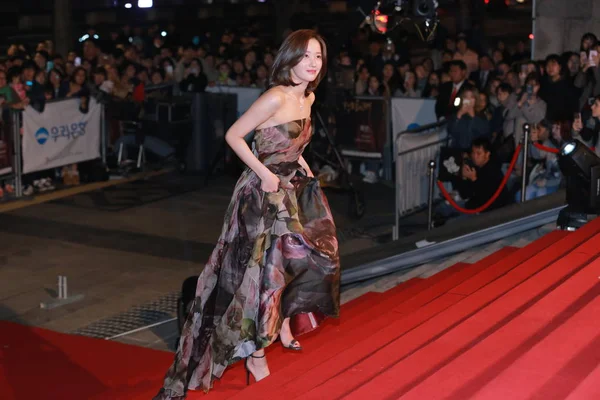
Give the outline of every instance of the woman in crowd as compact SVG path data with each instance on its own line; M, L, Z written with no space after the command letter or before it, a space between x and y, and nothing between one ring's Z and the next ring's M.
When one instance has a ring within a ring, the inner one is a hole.
M203 71L202 64L199 59L193 59L189 65L184 72L184 79L180 83L180 87L181 91L186 92L204 92L205 89L208 83L207 78Z
M471 144L474 139L482 137L489 139L491 135L489 122L485 119L478 115L476 111L478 107L479 99L479 93L477 89L471 85L462 89L460 97L460 104L457 113L450 117L448 123L447 128L451 143L451 148L461 149L467 151L471 148Z
M591 148L595 148L596 154L600 155L600 95L595 97L591 107L591 113L590 117L584 120L579 113L574 120L572 127L572 135L574 139L578 139Z
M560 185L562 178L561 172L559 167L557 154L539 149L534 146L530 146L529 161L534 164L529 175L528 185L526 186L525 199L527 201L553 193L557 191ZM557 139L556 135L552 135L552 125L549 121L544 120L539 123L532 125L531 140L534 143L539 143L546 147L554 149L559 149L561 144L559 136ZM521 189L516 194L515 201L519 202L521 198Z

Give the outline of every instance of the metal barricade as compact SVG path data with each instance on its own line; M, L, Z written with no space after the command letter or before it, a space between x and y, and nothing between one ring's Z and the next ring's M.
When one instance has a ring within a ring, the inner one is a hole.
M396 169L396 178L395 225L392 239L397 240L399 236L399 219L412 212L424 209L428 205L430 185L427 169L430 161L438 159L441 147L446 146L448 142L447 133L445 129L446 122L442 121L397 134L395 140L397 152L395 159Z

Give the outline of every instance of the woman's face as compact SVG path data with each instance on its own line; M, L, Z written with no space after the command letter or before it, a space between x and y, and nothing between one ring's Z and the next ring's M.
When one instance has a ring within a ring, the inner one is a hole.
M411 88L413 88L414 87L416 83L416 79L415 74L411 72L407 72L405 75L405 81L407 86Z
M154 72L151 77L151 80L152 84L157 85L164 83L161 75L159 72Z
M369 81L368 85L370 90L375 91L379 89L380 83L377 77L376 76L372 76L369 79Z
M136 72L136 70L134 66L133 65L129 65L126 69L125 71L125 75L126 79L132 78L135 76Z
M190 64L190 68L193 69L198 73L202 72L202 68L200 64L199 64L197 60L193 60Z
M256 60L256 53L252 52L248 52L245 56L245 60L244 60L247 65L251 65L255 64Z
M593 40L590 38L586 38L586 39L582 41L582 51L586 51L590 49L593 43Z
M307 46L304 56L298 64L291 69L292 80L297 83L308 82L306 83L316 80L322 68L323 61L322 58L322 51L320 43L315 39L310 39Z
M391 79L394 73L394 69L392 65L388 64L386 64L383 68L383 69L382 73L384 80L388 81L387 80Z
M78 70L74 77L75 83L79 85L83 85L85 81L86 77L85 71L81 70Z
M501 51L499 50L495 50L492 55L493 60L496 65L503 61L503 55Z
M233 64L233 69L236 75L242 75L245 69L244 64L240 61L235 61Z
M439 86L439 77L437 74L433 73L429 76L428 83L431 86Z
M568 68L571 74L574 75L578 73L579 72L580 64L580 58L579 56L574 54L569 58L568 63Z
M230 73L230 66L224 63L219 66L219 73L224 76L228 76Z
M466 90L463 94L461 101L464 107L474 107L475 105L475 97L473 92L469 90Z
M488 99L486 94L484 93L480 93L479 96L478 110L484 110L488 105Z
M45 71L39 71L36 75L36 81L42 85L45 85L46 81L46 75Z
M50 74L49 79L50 77L50 81L54 87L58 87L59 86L61 82L61 78L59 74L54 71L53 70Z
M424 60L423 63L424 68L429 72L432 72L434 68L434 64L432 59L428 58Z
M265 65L269 68L273 65L274 59L273 55L270 53L266 53L264 56L263 61Z
M518 75L515 73L511 71L506 76L506 82L514 88L512 89L517 89L520 85Z
M256 71L257 78L263 80L267 78L268 72L266 68L266 67L261 65L261 66L258 67Z
M415 67L415 72L419 80L423 79L427 77L427 72L424 66L423 65L419 65Z
M120 80L120 78L118 72L115 68L110 68L107 70L108 80L109 80L114 83Z

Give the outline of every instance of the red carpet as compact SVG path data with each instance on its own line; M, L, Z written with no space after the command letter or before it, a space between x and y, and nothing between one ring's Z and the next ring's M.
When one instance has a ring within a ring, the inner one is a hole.
M300 354L285 350L277 343L267 350L272 376L246 388L242 363L232 366L209 394L190 392L188 399L406 399L437 399L454 400L477 399L558 399L583 400L600 398L600 301L600 219L596 219L574 233L555 231L521 249L505 248L474 264L460 263L427 279L412 279L384 293L369 293L343 306L340 320L327 320L318 331L299 337L304 349ZM172 354L106 341L68 335L4 322L0 324L0 398L4 400L72 399L150 400L160 386L163 375L172 360Z

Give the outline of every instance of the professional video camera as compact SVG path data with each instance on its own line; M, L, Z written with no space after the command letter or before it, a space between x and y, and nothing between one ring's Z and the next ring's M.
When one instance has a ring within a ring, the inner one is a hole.
M437 17L438 0L383 0L377 2L375 6L369 14L365 16L365 23L374 31L382 34L386 34L400 26L413 25L423 41L432 41L439 21Z

